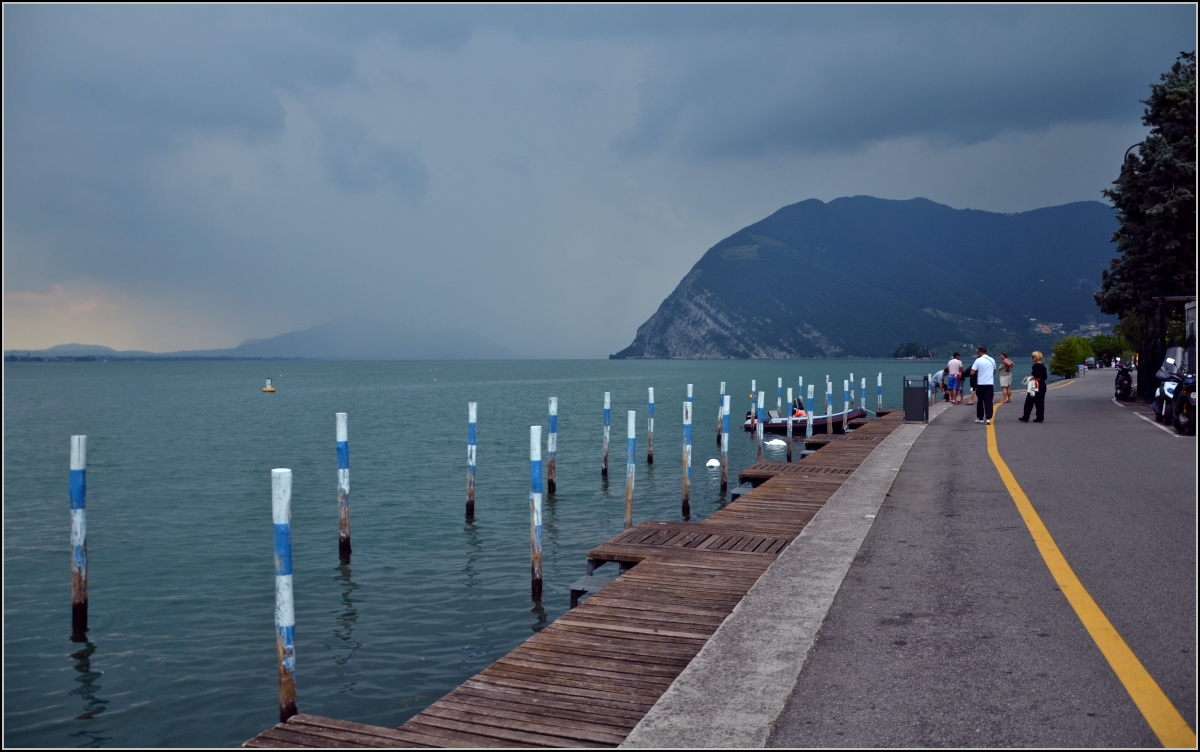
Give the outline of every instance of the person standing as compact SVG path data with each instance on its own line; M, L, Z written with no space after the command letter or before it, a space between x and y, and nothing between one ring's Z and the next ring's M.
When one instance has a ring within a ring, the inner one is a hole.
M994 383L994 376L996 369L996 363L987 353L986 347L980 346L977 351L976 359L972 365L970 372L974 391L978 395L976 423L991 424L993 413Z
M1044 417L1044 403L1048 373L1046 367L1043 363L1043 355L1039 350L1032 353L1033 362L1031 374L1025 381L1035 381L1035 391L1027 394L1023 416L1017 420L1029 423L1031 411L1036 407L1036 417L1033 422L1042 422Z
M1000 404L1011 403L1011 390L1012 370L1015 363L1009 359L1006 352L1001 352L1001 360L997 368L997 372L999 384L1002 389L1002 400Z
M961 381L963 365L960 359L960 353L954 352L952 359L947 363L948 373L947 387L950 393L950 404L959 404L959 391L961 387Z

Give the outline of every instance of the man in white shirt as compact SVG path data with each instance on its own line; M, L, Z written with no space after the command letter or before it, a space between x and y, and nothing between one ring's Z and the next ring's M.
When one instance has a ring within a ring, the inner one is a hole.
M986 347L980 346L977 352L977 357L971 367L970 373L976 377L976 389L978 397L976 423L990 424L993 416L994 376L996 369L996 363L987 353Z
M950 393L950 400L951 404L958 404L962 378L963 364L959 357L959 353L955 352L952 358L948 363L947 387Z

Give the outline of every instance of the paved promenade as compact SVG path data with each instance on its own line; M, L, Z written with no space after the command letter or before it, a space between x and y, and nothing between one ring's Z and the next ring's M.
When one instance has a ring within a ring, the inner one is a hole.
M928 427L899 436L877 470L893 476L871 502L880 479L864 475L857 492L850 488L840 521L834 499L769 571L628 739L629 746L1159 746L1165 728L1194 746L1196 715L1196 444L1137 416L1145 409L1112 403L1112 370L1052 386L1045 424L1019 423L1020 399L997 409L995 450L1012 475L1007 486L988 451L987 431L968 406L947 407ZM1121 639L1101 639L1110 655L1123 644L1131 654L1118 676L1077 612L1080 589L1072 590L1074 607L1058 586L1065 576L1075 576L1095 604L1089 623L1106 618ZM1025 496L1045 529L1039 550L1015 499ZM793 621L794 634L756 634L769 616ZM804 568L801 559L843 555L850 551L845 567ZM1139 682L1133 663L1144 667L1136 705L1127 687ZM1057 581L1043 554L1060 561ZM899 455L902 469L885 468ZM1157 733L1145 719L1156 714Z

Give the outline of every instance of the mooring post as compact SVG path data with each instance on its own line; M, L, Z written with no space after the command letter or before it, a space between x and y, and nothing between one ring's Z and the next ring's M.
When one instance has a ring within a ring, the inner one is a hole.
M541 601L543 592L542 541L542 484L541 453L541 425L530 426L530 492L531 548L531 594L534 601Z
M730 396L726 395L722 401L722 429L721 452L721 482L720 491L723 495L728 490L728 462L729 428Z
M877 377L877 411L883 409L883 398L882 375L880 371Z
M83 643L88 627L87 551L86 546L86 445L87 435L72 435L70 443L70 472L69 495L70 502L72 555L71 566L72 590L72 640Z
M867 393L866 378L862 376L861 381L861 388L860 392L861 398L861 405L862 409L866 410L867 398Z
M757 402L757 430L756 434L757 442L757 462L763 462L764 418L765 392L759 390Z
M272 469L272 512L274 531L275 565L275 618L279 679L279 716L282 723L297 713L294 673L295 667L295 621L290 533L290 512L292 473L290 469Z
M752 388L750 396L750 410L751 414L754 414L755 408L756 392L757 394L756 384L756 380L752 380Z
M547 492L551 495L556 494L556 458L557 436L557 397L549 397L549 432L547 440Z
M849 375L848 383L849 383L849 403L853 408L855 400L855 394L853 388L855 381L853 371Z
M826 413L826 434L833 434L834 432L832 421L832 384L827 374L826 379L826 393L825 397Z
M647 451L647 464L653 464L653 443L654 421L655 404L654 397L654 390L651 386L648 390L648 428Z
M607 478L608 474L610 438L611 418L611 408L610 392L605 392L604 397L604 421L603 444L602 469L602 477Z
M793 411L792 405L793 399L793 393L790 386L787 391L788 402L789 406L787 412L787 462L793 462Z
M718 414L716 435L718 448L721 446L722 431L726 386L726 382L721 382L718 404Z
M636 437L636 412L631 410L628 414L627 427L628 447L627 454L627 468L625 514L625 530L633 527L633 500L635 469Z
M814 385L809 384L807 394L807 408L806 415L807 419L806 438L811 438L813 435L813 422L814 400Z
M467 519L474 519L475 491L476 457L477 402L468 402L468 422L467 473L466 506L465 515Z
M782 395L783 389L782 385L783 381L782 377L777 377L777 412L782 416Z
M347 413L338 412L336 416L336 444L338 471L337 476L337 488L339 535L339 556L343 561L348 560L351 554L349 491L350 489Z
M692 401L685 401L683 405L683 454L682 507L684 517L690 515L690 490L691 480L690 476L692 447Z
M848 432L848 417L850 406L850 380L844 380L844 401L842 425L844 434Z

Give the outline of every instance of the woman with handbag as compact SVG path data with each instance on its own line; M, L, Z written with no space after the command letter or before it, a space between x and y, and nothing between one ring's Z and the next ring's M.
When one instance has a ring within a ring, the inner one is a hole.
M999 384L1002 389L1002 404L1011 402L1012 395L1011 391L1012 371L1015 363L1009 359L1006 352L1001 352L1001 360L997 369Z
M1023 416L1017 420L1024 422L1029 422L1031 413L1036 407L1036 417L1032 422L1043 422L1044 416L1044 402L1046 390L1046 380L1048 376L1048 372L1043 362L1043 354L1039 351L1034 351L1032 355L1033 363L1030 376L1025 379L1027 386L1027 393Z

